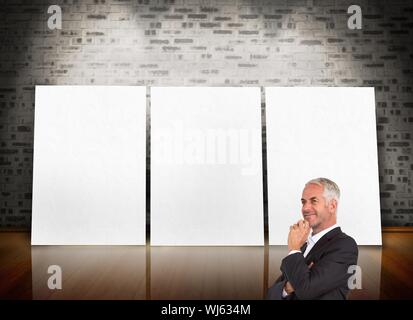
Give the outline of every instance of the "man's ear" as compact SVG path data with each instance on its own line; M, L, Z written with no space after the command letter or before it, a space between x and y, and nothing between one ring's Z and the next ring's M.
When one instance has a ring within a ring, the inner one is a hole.
M329 210L332 212L336 212L337 208L337 200L335 199L331 199L329 203Z

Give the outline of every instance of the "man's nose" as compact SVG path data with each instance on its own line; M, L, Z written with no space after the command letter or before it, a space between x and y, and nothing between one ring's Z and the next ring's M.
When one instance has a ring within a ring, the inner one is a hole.
M307 204L303 204L302 211L304 213L306 213L310 211L311 209L311 208L310 204L306 203Z

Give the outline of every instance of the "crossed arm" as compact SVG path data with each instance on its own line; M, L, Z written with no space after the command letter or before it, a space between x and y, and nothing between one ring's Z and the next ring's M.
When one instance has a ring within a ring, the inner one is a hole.
M306 264L304 256L300 253L294 253L284 258L281 265L281 270L286 281L284 288L289 293L294 292L298 299L315 299L330 291L342 286L346 286L349 275L348 268L351 264L355 264L357 260L358 251L356 243L350 239L339 239L329 249L318 262L310 267Z

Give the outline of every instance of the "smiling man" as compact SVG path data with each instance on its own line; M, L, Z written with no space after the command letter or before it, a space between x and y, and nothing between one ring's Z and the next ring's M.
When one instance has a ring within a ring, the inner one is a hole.
M357 244L354 239L342 232L337 223L337 211L340 195L340 191L335 182L325 178L318 178L309 181L305 186L302 195L302 214L304 219L291 226L288 238L289 254L282 260L281 267L282 274L268 291L267 299L284 300L323 299L337 300L346 299L349 291L348 284L348 278L352 275L348 272L349 266L357 264L358 252Z

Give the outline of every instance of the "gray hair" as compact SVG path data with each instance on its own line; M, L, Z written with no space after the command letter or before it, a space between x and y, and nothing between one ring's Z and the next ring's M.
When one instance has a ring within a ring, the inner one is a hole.
M331 201L333 199L337 201L338 204L340 197L340 190L337 184L331 180L329 179L320 177L320 178L313 179L307 182L306 185L311 184L315 184L320 186L323 187L323 195L327 202Z

